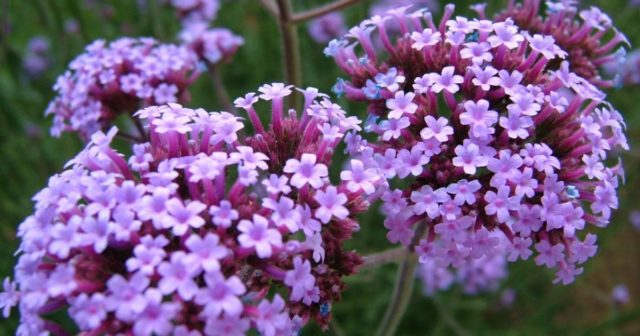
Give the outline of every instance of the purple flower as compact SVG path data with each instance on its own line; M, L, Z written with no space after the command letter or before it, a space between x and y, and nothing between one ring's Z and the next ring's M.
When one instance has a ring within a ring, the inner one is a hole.
M0 292L0 306L3 310L3 317L8 318L10 314L11 308L17 304L20 298L20 293L16 289L15 283L13 282L8 277L3 280L3 292Z
M260 215L254 214L252 221L246 220L241 220L238 225L238 229L241 233L238 237L238 241L240 245L246 248L255 248L257 255L261 258L267 258L271 256L273 248L282 246L282 239L280 234L276 229L270 228L268 220Z
M90 296L85 293L82 293L71 302L71 306L69 309L69 314L76 322L82 330L90 330L98 328L102 322L106 317L107 313L105 299L104 295L100 293L96 293Z
M365 168L365 167L362 161L353 159L350 163L352 170L345 170L341 172L340 177L343 181L347 181L347 189L351 192L357 192L361 190L368 194L372 194L375 190L374 182L378 181L379 177L377 170L373 168Z
M193 278L199 273L199 265L193 255L188 255L181 251L172 253L169 262L163 262L158 267L158 273L162 276L157 286L163 294L170 294L177 291L180 296L186 300L191 300L197 293L198 287Z
M411 102L416 95L412 93L405 94L402 90L395 93L395 97L391 99L387 100L386 105L390 110L388 117L390 119L397 119L401 118L404 114L414 114L418 106Z
M293 261L293 269L286 272L285 276L284 283L291 288L291 292L290 299L293 301L298 301L303 299L305 292L312 290L315 285L315 279L311 272L311 266L308 260L303 261L301 257L296 257Z
M196 229L201 227L205 224L205 220L198 215L207 208L205 205L198 201L193 201L186 205L183 204L180 200L173 198L167 202L166 206L170 215L165 218L165 228L170 228L175 235L180 236L186 234L189 227Z
M623 284L619 284L614 287L612 291L611 296L613 300L616 304L623 305L629 303L630 299L630 296L628 288Z
M328 175L327 167L324 164L316 163L317 159L315 154L310 154L306 153L302 155L300 160L294 159L289 159L283 169L284 172L293 174L290 179L290 184L300 189L307 183L312 187L317 189L323 185L322 179Z
M225 258L228 253L227 249L219 244L219 238L216 234L208 233L205 237L201 237L197 234L193 234L185 241L185 245L191 253L190 255L195 256L200 266L204 272L218 271L220 267L219 261Z
M233 221L238 219L238 211L233 208L230 202L226 200L222 200L219 205L212 205L209 211L212 218L213 224L226 228L230 226Z
M197 76L197 60L194 54L185 48L169 44L161 44L150 38L122 38L109 43L98 40L87 46L84 53L78 56L70 63L69 70L59 77L54 88L58 96L49 104L45 113L54 115L53 125L51 129L52 135L57 136L66 131L78 132L83 139L88 140L95 131L109 127L119 114L131 114L141 105L145 106L184 101L186 89Z
M462 76L454 74L455 69L453 66L443 67L441 74L433 73L429 75L430 90L435 93L438 93L444 90L452 94L459 91L459 84L463 84L464 80Z
M148 287L150 283L149 279L140 272L135 274L129 281L120 275L115 275L108 280L107 286L111 294L106 299L106 306L109 311L115 311L116 317L125 321L133 322L135 316L143 311L146 305L146 300L143 294Z
M213 317L217 317L224 312L228 316L238 316L242 313L243 305L239 297L246 292L245 287L237 276L232 276L227 279L219 272L215 271L204 274L204 279L208 286L200 291L195 298L195 302L204 306L203 314L209 318Z
M328 186L325 191L319 189L316 193L315 198L319 205L315 212L315 216L324 224L326 224L334 217L338 219L345 219L349 214L349 210L343 206L347 201L347 196L341 193L338 193L337 189L333 186Z
M319 43L325 43L346 33L346 28L342 14L338 12L332 12L313 20L309 24L308 29L309 33L313 40Z
M155 289L151 288L145 291L144 296L146 301L145 308L138 316L135 320L133 326L133 330L135 334L148 336L153 335L167 335L172 331L173 327L171 322L178 312L178 305L175 303L167 302L163 302L161 292Z
M289 318L286 314L282 312L285 306L284 300L276 293L272 303L267 302L266 300L261 302L257 309L257 313L258 315L255 322L258 330L265 336L273 336L284 329L288 325Z

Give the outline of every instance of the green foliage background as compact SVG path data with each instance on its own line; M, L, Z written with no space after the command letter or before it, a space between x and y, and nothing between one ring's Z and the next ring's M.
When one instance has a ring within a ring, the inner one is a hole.
M172 10L159 1L43 0L2 0L0 7L0 277L10 275L15 261L13 254L18 243L15 236L16 227L32 210L31 196L44 186L49 176L61 170L64 163L78 151L81 145L74 135L66 135L59 139L50 138L47 131L52 120L43 118L43 111L53 95L52 86L56 77L64 71L69 61L83 50L84 45L98 38L112 40L121 36L152 36L164 41L174 41L179 25ZM628 87L610 92L610 99L626 118L632 151L624 154L628 182L620 191L621 207L611 225L606 230L598 230L600 246L598 254L586 267L584 274L570 287L551 285L553 275L529 262L509 265L510 277L497 292L478 296L465 296L457 287L427 299L417 284L407 313L400 327L399 335L639 335L640 328L640 233L631 227L628 220L629 211L640 206L640 180L639 176L640 152L636 148L640 141L639 87ZM273 18L263 9L258 0L228 0L224 4L214 25L229 28L247 40L231 64L222 67L224 79L232 98L254 90L263 83L283 80L282 62L278 28ZM328 330L328 334L371 335L382 316L393 285L396 265L388 265L379 269L366 271L348 279L349 289L344 295L344 300L334 305L333 310L339 328ZM340 73L331 60L322 55L323 46L309 40L304 24L300 28L305 86L314 86L327 93ZM582 8L595 3L611 15L616 26L626 34L635 46L640 45L639 9L630 7L626 0L583 1ZM49 58L51 67L38 78L29 78L22 69L22 61L28 40L36 35L45 36L51 43ZM388 249L380 216L373 212L362 217L361 228L351 246L365 254ZM189 105L212 110L220 109L208 77L204 74L192 90L193 100ZM366 18L371 1L363 1L345 11L349 26ZM628 305L615 306L609 297L615 284L626 284L632 299ZM499 297L503 288L514 288L517 294L515 304L509 308L499 306ZM17 322L15 310L9 320L0 320L0 335L13 335ZM327 1L309 0L292 0L297 10L314 7ZM64 21L76 19L81 27L78 34L65 34ZM342 102L349 112L363 116L363 107ZM466 13L470 1L456 1L457 14ZM316 326L303 329L302 335L322 334ZM508 0L489 0L490 9L498 8Z

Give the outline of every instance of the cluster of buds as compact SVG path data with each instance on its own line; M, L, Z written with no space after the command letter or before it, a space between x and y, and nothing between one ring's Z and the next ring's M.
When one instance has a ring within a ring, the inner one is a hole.
M613 80L604 80L601 75L600 67L620 57L620 52L624 49L618 49L621 44L630 45L626 37L614 27L609 16L596 7L579 11L576 6L577 0L546 1L546 15L539 15L542 0L525 0L519 3L514 0L510 0L506 9L495 16L494 21L503 21L510 18L522 30L527 31L531 34L540 34L552 37L557 45L568 53L566 58L571 66L571 70L579 76L602 88L607 88L619 85ZM484 6L474 6L481 19L485 19Z
M491 258L498 253L506 253L507 260L528 259L536 250L535 263L558 270L555 282L570 283L583 269L579 266L596 253L596 234L582 232L588 225L607 226L613 209L618 207L616 192L623 171L620 163L608 168L605 161L613 149L628 149L622 117L605 99L605 94L587 79L572 71L573 65L554 37L522 30L510 19L494 22L483 19L452 18L454 6L448 5L438 26L426 10L410 11L406 6L372 18L351 29L345 39L331 41L325 51L349 77L349 81L339 80L333 90L351 100L367 104L369 117L364 129L378 136L370 143L357 136L351 137L349 149L366 161L376 162L391 186L382 196L389 241L415 248L423 264L432 260L440 267L460 267L479 258ZM387 25L399 29L397 34L386 30Z
M237 52L238 48L244 44L244 39L225 28L214 28L208 29L208 24L203 22L188 23L180 33L179 37L183 44L187 46L190 50L196 54L199 60L203 61L206 65L213 65L222 62L229 61L232 57Z
M194 54L186 48L170 44L161 44L150 38L121 38L108 44L102 40L96 41L86 47L85 53L78 56L70 64L70 69L58 78L54 88L58 95L49 105L45 114L54 114L54 119L50 134L57 136L66 131L78 132L84 139L88 139L96 131L107 128L112 124L113 120L121 114L131 114L143 106L188 101L190 96L186 88L198 77L197 60Z
M327 326L332 302L339 299L345 285L341 277L352 274L362 259L354 252L344 250L344 242L359 228L354 216L366 209L374 193L385 181L359 160L351 160L350 168L343 171L340 184L332 184L327 173L334 151L347 131L359 130L359 119L345 116L345 112L313 88L299 91L305 96L304 111L298 116L295 110L284 111L284 99L292 93L292 87L277 83L260 87L260 95L250 93L234 101L237 107L246 111L254 131L254 136L241 136L245 128L242 119L226 112L209 113L201 109L193 110L174 104L147 107L135 113L149 128L149 142L133 145L133 154L127 158L113 149L111 143L118 130L94 133L86 148L68 164L68 170L51 178L47 187L35 196L35 213L19 225L20 257L14 273L17 285L7 280L0 301L7 315L12 305L19 305L21 322L17 335L62 334L66 332L47 317L51 313L61 311L68 314L80 330L95 334L176 335L242 335L251 328L267 336L296 333L310 319ZM271 101L271 125L265 129L254 106L260 101Z

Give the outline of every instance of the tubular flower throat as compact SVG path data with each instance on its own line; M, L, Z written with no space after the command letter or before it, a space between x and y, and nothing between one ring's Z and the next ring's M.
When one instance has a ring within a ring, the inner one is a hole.
M613 209L618 207L616 192L623 171L620 163L608 168L607 160L615 149L628 149L622 117L605 99L605 94L589 81L572 71L571 57L557 44L553 36L523 31L510 19L494 22L482 19L452 18L454 7L449 4L437 26L427 10L409 11L409 7L402 7L364 21L352 29L344 39L331 41L325 51L348 76L349 80L338 80L333 92L346 95L347 99L367 104L369 116L364 128L375 138L369 142L357 136L351 136L349 149L364 160L377 164L392 186L382 196L388 240L414 247L423 263L435 262L435 266L459 268L481 258L491 259L495 254L506 253L507 260L528 259L536 250L535 263L558 270L555 282L570 283L582 270L580 265L596 253L596 235L584 232L587 225L607 226ZM399 30L398 35L387 32L387 25Z
M137 112L136 117L146 121L151 141L133 146L133 155L126 157L110 147L118 129L95 133L85 149L68 164L68 170L51 178L47 187L35 196L35 213L19 225L20 255L15 271L16 284L6 279L2 302L6 312L17 303L22 317L18 335L36 335L43 331L65 334L61 327L49 319L48 314L58 310L68 314L81 330L96 334L166 335L171 334L243 335L251 328L267 336L294 333L312 319L326 328L332 302L339 300L345 285L341 277L352 274L362 259L354 252L344 250L344 244L359 227L354 216L366 209L375 189L385 182L359 161L353 159L340 184L333 185L327 175L333 152L347 131L359 129L359 119L345 116L345 112L314 89L300 90L305 97L304 112L284 111L283 100L292 93L292 87L277 83L260 87L260 95L250 93L235 101L237 107L246 111L255 133L247 138L237 135L244 127L242 119L226 112L209 113L172 104L148 107ZM271 101L271 125L265 129L254 106L259 101Z

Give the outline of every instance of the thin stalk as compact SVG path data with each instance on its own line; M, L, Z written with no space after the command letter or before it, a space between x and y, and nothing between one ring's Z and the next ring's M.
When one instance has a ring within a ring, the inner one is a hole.
M378 336L389 336L394 335L403 317L410 302L413 290L415 279L415 274L418 262L418 258L414 252L415 247L418 243L424 234L428 224L425 220L419 223L414 231L414 237L403 253L404 257L398 271L394 288L392 295L383 319L378 328L376 334Z
M435 298L433 301L436 308L442 320L446 325L450 327L455 334L459 336L469 336L472 334L464 328L451 314L444 304L441 303L439 299Z
M385 264L397 262L403 259L403 258L407 250L403 247L399 247L365 256L362 258L364 259L363 263L360 267L360 271L367 269L375 268L381 266Z
M321 16L331 12L336 11L357 3L362 0L340 0L299 13L294 14L291 18L290 22L296 24L304 22Z
M301 88L302 79L301 72L301 63L299 43L298 32L297 26L291 22L293 11L291 4L289 0L276 0L279 14L279 24L281 32L285 65L285 75L287 83ZM301 105L301 99L299 99L298 95L292 95L290 103L292 108L300 111Z
M335 318L335 316L333 316L330 322L330 327L332 331L335 336L345 336L346 334L344 330L340 325Z
M223 81L219 70L214 64L210 64L208 67L209 74L211 75L213 83L215 93L220 103L225 110L225 111L233 113L234 109Z
M260 0L263 5L270 13L276 17L279 17L279 13L277 3L276 5L275 0Z
M416 255L412 253L406 252L403 260L398 271L394 289L389 303L383 319L376 333L377 336L389 336L394 335L397 328L405 312L410 301L414 283L414 276L418 261Z

